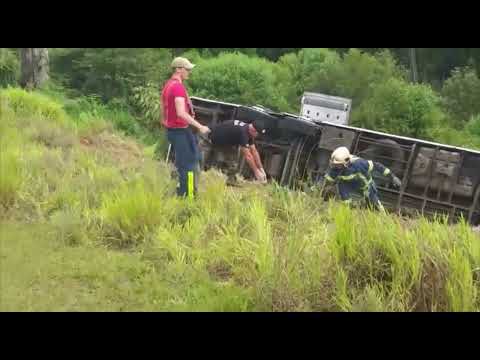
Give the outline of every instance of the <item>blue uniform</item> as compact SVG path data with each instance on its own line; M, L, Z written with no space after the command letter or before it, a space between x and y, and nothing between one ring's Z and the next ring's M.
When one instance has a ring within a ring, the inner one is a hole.
M356 157L352 157L351 161L347 167L329 169L325 177L326 181L338 183L338 189L342 200L349 202L352 192L358 192L360 193L373 204L383 209L383 207L378 197L378 192L372 177L372 173L375 171L384 176L392 175L391 171L380 163Z

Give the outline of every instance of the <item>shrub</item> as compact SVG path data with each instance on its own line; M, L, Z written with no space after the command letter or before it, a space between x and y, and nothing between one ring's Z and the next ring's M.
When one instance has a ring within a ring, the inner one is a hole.
M288 105L285 99L277 88L275 83L274 64L266 60L237 53L224 53L215 58L198 60L198 65L193 71L187 85L191 90L191 94L196 96L230 102L248 105L254 105L259 104L277 110L283 110L288 109Z
M288 103L289 107L289 112L294 113L299 113L301 98L304 92L305 87L304 82L304 78L302 62L302 52L298 53L291 53L283 56L278 60L274 69L277 87Z
M159 174L155 172L153 174L147 171L144 175L148 176L144 179L143 177L126 184L111 192L106 194L102 198L102 204L99 212L102 223L106 241L120 247L126 247L138 244L148 240L148 236L161 225L169 221L175 214L176 205L178 200L175 198L166 198L165 193L173 192L170 185L168 187L168 179L161 179ZM152 175L155 182L151 184ZM153 184L156 188L151 188Z
M72 118L77 127L81 129L93 127L102 128L110 124L117 129L122 131L127 135L141 137L145 132L141 125L124 104L112 103L105 104L101 102L98 96L90 95L68 100L65 105L65 109Z
M116 98L129 99L132 88L136 86L144 85L149 81L160 83L168 77L170 63L172 55L168 49L161 48L78 48L76 49L54 49L51 53L51 69L52 75L61 74L63 82L70 87L78 90L85 94L96 94L101 96L102 100L106 102Z
M334 79L337 74L335 74L336 69L338 69L341 62L340 56L334 51L323 48L308 48L302 50L298 55L302 65L301 76L305 92L306 91L325 93L334 95L335 90Z
M67 122L67 115L61 104L38 92L30 92L17 88L10 88L6 89L0 90L0 102L5 102L5 104L11 108L18 117L40 117L38 118L54 121L60 125L65 125Z
M388 50L374 55L362 52L357 49L351 49L342 56L332 50L324 48L305 48L299 52L285 55L278 60L275 71L277 86L280 92L287 100L291 109L297 113L299 109L301 96L306 91L322 93L350 98L353 100L354 108L360 106L362 102L370 97L373 89L377 84L381 84L392 78L401 79L406 77L406 71L399 66Z
M471 117L480 113L480 79L475 70L469 67L457 68L453 70L450 77L445 82L442 89L443 104L446 111L455 122L454 125L458 128L465 124Z
M341 58L336 52L326 49L303 49L304 76L305 90L324 93L344 97L351 98L355 107L361 105L363 101L369 97L375 85L384 83L392 78L401 79L405 77L405 72L396 62L392 55L387 50L374 55L362 52L357 49L351 49Z
M478 115L471 117L471 118L466 125L465 129L466 129L467 132L479 138L480 140L480 112Z
M133 94L132 101L138 110L142 114L143 120L143 125L150 129L158 128L162 119L160 118L161 114L160 90L158 86L157 86L152 83L149 83L145 86L141 86L133 88Z
M431 130L431 135L435 140L437 142L450 145L462 147L469 147L467 143L468 143L467 139L464 132L445 125L439 125Z
M430 129L439 122L444 116L439 107L440 99L430 87L426 85L409 84L404 81L392 78L386 82L377 85L373 90L370 98L364 101L357 110L352 113L352 124L378 131L390 132L395 134L430 139L431 137Z

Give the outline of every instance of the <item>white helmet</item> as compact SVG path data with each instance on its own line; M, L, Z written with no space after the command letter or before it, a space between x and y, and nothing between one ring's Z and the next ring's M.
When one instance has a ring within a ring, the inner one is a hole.
M336 149L332 153L330 162L335 165L343 165L349 162L351 157L351 155L347 147L340 147Z

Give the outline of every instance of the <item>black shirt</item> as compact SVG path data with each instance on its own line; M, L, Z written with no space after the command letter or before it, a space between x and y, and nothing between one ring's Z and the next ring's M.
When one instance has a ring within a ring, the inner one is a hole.
M223 146L248 146L253 144L253 139L250 137L248 129L248 124L238 120L230 120L222 123L218 125L213 128L210 134L210 139L214 145Z

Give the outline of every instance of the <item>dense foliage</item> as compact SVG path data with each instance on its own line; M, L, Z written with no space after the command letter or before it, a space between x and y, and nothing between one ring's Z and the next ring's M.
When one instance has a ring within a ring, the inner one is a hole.
M16 83L19 73L19 62L18 55L13 51L9 49L4 48L0 48L0 87L9 85L13 85Z
M459 68L452 71L451 77L446 80L442 89L442 95L445 103L445 107L447 110L451 119L455 121L457 127L461 127L466 122L474 115L480 114L480 79L477 72L473 69L469 67Z
M346 49L308 48L123 48L61 48L49 50L52 86L72 98L76 97L94 99L97 107L102 104L111 109L130 112L132 120L121 121L121 126L131 134L138 133L139 127L158 137L160 111L159 92L164 82L170 75L169 63L174 56L185 55L197 64L187 85L192 95L250 105L262 105L276 110L298 113L302 94L307 90L351 98L353 103L351 120L354 125L401 135L413 136L461 146L476 146L479 140L475 132L475 119L480 113L480 85L479 70L480 52L476 49L416 49L416 62L420 84L411 83L411 49L391 48ZM18 77L19 65L15 49L0 49L0 86L14 85Z

